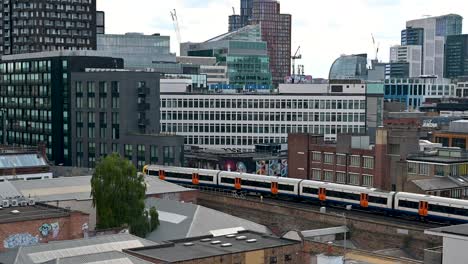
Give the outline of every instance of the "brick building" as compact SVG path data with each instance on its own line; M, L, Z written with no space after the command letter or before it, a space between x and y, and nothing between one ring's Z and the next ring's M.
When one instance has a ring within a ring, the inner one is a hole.
M22 197L9 182L4 182L0 184L2 204L2 210L0 210L0 242L0 251L17 247L35 245L41 243L47 243L51 241L68 240L72 239L83 238L87 231L86 227L89 221L89 215L85 213L60 208L40 203L35 203L34 200Z
M124 252L150 262L159 264L166 263L189 264L252 263L270 263L283 264L304 263L302 260L302 246L301 242L292 240L274 237L250 231L242 231L235 234L220 234L216 236L211 235L170 241L167 243L154 246L123 250Z

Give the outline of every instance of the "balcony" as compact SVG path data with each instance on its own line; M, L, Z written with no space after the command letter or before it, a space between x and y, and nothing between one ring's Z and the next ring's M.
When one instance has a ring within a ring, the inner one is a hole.
M150 105L147 103L139 103L137 106L137 110L140 112L146 111L150 109Z

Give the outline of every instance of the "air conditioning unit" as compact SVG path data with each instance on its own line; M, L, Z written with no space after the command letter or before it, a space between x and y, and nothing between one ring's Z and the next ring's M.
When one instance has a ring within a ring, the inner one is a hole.
M3 208L7 208L10 207L10 203L9 200L3 200L2 202L2 206Z
M19 206L18 200L14 199L16 200L11 200L11 205L12 207L16 207Z
M21 206L23 207L28 206L28 201L24 200L23 199L20 203Z
M36 202L34 198L29 198L28 203L29 206L31 206L35 205Z

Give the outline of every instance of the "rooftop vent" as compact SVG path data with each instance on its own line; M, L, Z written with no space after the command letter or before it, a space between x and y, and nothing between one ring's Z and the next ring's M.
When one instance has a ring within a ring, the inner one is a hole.
M230 247L233 245L230 243L225 243L221 244L221 247Z
M244 240L248 238L245 236L239 236L235 238L237 239L235 240Z
M225 238L233 238L237 236L234 234L230 234L225 236L227 237Z
M212 240L211 244L216 245L217 244L221 244L221 241L217 240L213 241Z
M255 239L249 239L245 241L248 243L254 243L258 241Z
M202 242L207 242L211 241L211 238L205 238L200 240Z
M184 246L192 246L195 244L191 242L186 242L188 243L184 243Z
M17 210L13 210L12 209L11 214L18 214L21 212Z

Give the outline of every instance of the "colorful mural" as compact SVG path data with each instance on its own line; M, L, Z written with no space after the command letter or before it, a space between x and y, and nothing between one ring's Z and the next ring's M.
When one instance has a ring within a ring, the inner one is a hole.
M287 159L283 159L281 160L262 160L256 161L256 174L272 176L287 177L288 177L288 164Z
M10 236L4 240L4 248L8 248L9 249L18 247L23 246L28 246L35 245L39 243L39 237L38 235L34 236L28 233L22 233L18 234L10 235Z

